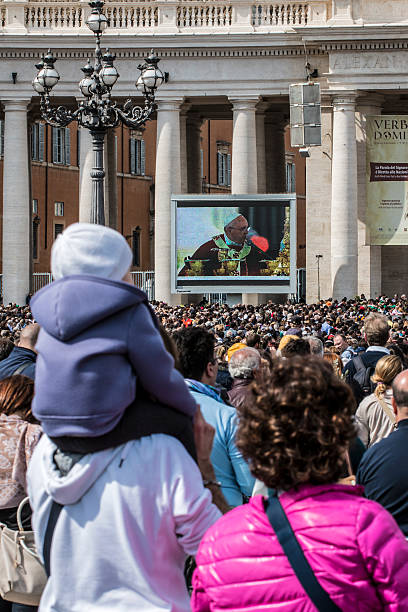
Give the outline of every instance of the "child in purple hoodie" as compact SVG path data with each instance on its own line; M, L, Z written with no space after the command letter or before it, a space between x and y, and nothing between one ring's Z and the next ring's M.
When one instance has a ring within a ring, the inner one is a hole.
M124 237L114 230L103 226L76 222L67 228L57 239L52 247L51 266L55 282L42 289L31 300L31 309L41 328L36 347L37 353L33 413L41 423L44 431L63 451L80 452L93 452L153 433L165 433L177 436L194 456L194 448L191 425L196 405L181 375L174 367L174 359L164 346L157 320L148 303L146 295L132 284L129 271L133 255Z

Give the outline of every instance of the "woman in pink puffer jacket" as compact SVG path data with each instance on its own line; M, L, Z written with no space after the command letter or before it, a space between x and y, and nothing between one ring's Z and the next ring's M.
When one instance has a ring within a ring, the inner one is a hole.
M270 377L254 388L254 401L240 410L240 424L237 442L240 449L251 464L252 472L269 487L280 491L280 500L300 545L320 584L339 608L347 612L373 612L377 611L402 612L408 611L408 544L391 515L378 504L362 497L362 488L336 483L341 473L344 454L350 440L355 434L351 419L355 406L350 389L335 377L330 367L317 358L298 358L276 362ZM192 610L196 612L243 611L315 612L316 608L303 589L283 551L265 513L265 500L258 495L246 505L236 508L220 519L206 534L200 546L193 582Z

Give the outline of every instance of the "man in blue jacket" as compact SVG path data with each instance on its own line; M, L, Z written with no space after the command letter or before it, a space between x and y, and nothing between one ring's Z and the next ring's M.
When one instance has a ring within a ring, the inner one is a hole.
M38 324L34 323L26 326L21 332L19 342L14 348L8 357L0 362L0 380L12 375L19 374L26 376L32 379L35 379L35 370L37 354L35 348L40 328Z
M179 369L185 378L191 393L200 407L205 420L216 429L211 457L217 481L221 482L221 490L229 505L233 507L242 504L245 497L251 496L255 478L251 475L248 465L239 452L235 444L235 440L237 425L237 414L234 408L224 403L215 386L218 368L217 360L214 355L215 341L214 335L199 327L191 327L178 332L174 336L179 353Z

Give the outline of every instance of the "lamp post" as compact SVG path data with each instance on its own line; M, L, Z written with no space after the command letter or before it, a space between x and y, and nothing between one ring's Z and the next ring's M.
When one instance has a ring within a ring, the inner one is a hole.
M151 117L156 107L155 100L155 91L163 83L164 75L158 67L159 58L155 56L153 49L144 64L138 66L140 72L135 85L142 92L145 102L143 107L133 105L132 100L128 99L122 107L111 99L111 90L120 75L114 65L115 57L107 48L103 55L100 44L102 35L109 22L102 11L105 3L101 0L94 0L89 3L92 10L86 24L94 34L96 43L93 66L88 59L86 66L81 69L84 75L78 86L85 100L80 102L78 108L72 111L62 106L55 107L51 105L50 93L61 77L54 66L56 61L50 50L36 66L38 72L33 81L34 90L40 94L41 100L40 108L43 119L53 127L64 127L76 120L81 127L89 129L92 139L94 158L94 165L90 174L93 184L90 222L105 225L104 209L104 195L103 182L105 175L103 160L104 137L109 128L114 128L122 123L133 129L143 126Z

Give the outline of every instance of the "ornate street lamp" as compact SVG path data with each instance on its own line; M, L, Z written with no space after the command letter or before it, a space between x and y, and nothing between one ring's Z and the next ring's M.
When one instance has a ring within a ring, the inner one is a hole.
M41 113L44 120L54 127L64 127L76 120L80 126L89 129L92 137L94 156L94 166L90 174L93 182L92 197L91 222L104 225L104 196L103 181L105 174L103 166L103 158L104 136L109 128L114 128L122 123L135 130L145 124L155 110L155 91L163 83L164 75L158 67L159 59L155 56L153 49L144 64L138 66L140 74L135 85L143 95L145 102L144 107L135 106L129 98L122 107L111 99L111 90L120 75L114 65L116 57L107 49L103 55L100 46L101 36L109 23L102 11L104 4L103 0L94 0L89 3L92 11L86 23L94 34L96 42L93 67L90 61L81 69L84 75L78 86L85 100L80 102L78 108L72 111L62 106L52 107L50 97L51 90L58 83L60 76L54 66L56 60L50 50L36 66L38 72L33 81L33 87L41 98Z

